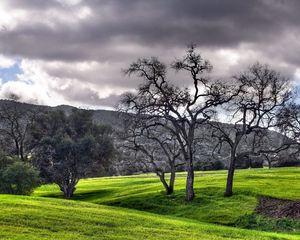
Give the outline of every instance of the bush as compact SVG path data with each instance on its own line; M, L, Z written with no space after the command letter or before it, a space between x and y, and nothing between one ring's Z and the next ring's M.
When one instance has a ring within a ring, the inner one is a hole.
M7 167L12 164L16 161L17 161L17 158L9 156L5 153L0 150L0 171L1 171Z
M221 170L226 169L226 168L223 162L220 160L219 159L207 158L206 161L199 161L195 162L195 163L194 167L196 171L204 171ZM183 167L183 171L185 170Z
M17 161L7 166L1 170L0 175L0 192L3 193L11 194L26 195L30 195L33 191L39 184L39 174L37 170L30 165L19 161Z
M258 158L254 159L253 158L250 162L250 167L253 168L263 168L263 160Z
M298 232L300 229L300 221L287 218L276 219L272 219L253 213L242 216L236 221L235 226L240 228L251 229L262 231L273 231L286 232L284 231Z
M298 159L294 158L288 158L286 159L282 159L277 162L278 163L273 165L276 167L295 167L300 166L300 161Z

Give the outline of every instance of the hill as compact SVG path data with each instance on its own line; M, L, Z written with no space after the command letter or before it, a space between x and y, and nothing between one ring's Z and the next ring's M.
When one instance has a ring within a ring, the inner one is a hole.
M224 239L283 240L293 240L300 239L300 233L295 221L294 229L289 229L287 224L289 220L285 220L285 229L286 233L276 233L277 229L268 229L269 232L230 227L225 225L234 226L237 220L248 214L253 214L258 203L258 197L262 195L284 199L300 200L300 189L299 185L300 177L300 168L280 168L282 169L238 170L235 187L235 195L230 198L224 198L222 194L225 182L225 171L197 172L196 183L196 200L192 203L183 202L184 188L184 173L178 174L175 194L169 197L162 194L160 183L153 174L133 176L96 178L81 180L73 200L63 200L56 186L52 185L45 185L36 190L33 196L28 197L7 195L0 195L0 239L138 239L195 239L218 240ZM286 186L289 186L288 192Z
M205 137L205 138L198 147L196 153L196 157L194 165L196 170L203 170L224 169L228 166L229 150L225 143L221 151L215 152L214 156L212 156L212 152L216 145L216 139L212 138L212 128L208 125L203 125L197 129L196 134L201 138ZM118 130L122 129L123 125L122 120L119 113L115 111L103 110L85 110L93 112L93 118L96 123L106 125L110 125L113 129ZM29 104L25 103L16 103L22 105L22 109L35 110L35 111L52 110L61 110L68 114L76 107L64 105L53 107ZM283 151L280 158L275 157L272 161L272 165L281 165L286 166L285 162L291 163L290 166L300 164L299 160L297 159L287 151ZM240 165L238 162L239 167L244 168L248 168L252 163L258 167L262 167L263 163L267 166L266 158L262 157L258 157L246 160L241 158ZM272 145L275 149L283 137L281 134L273 131L268 131L268 141L264 140L265 145ZM120 174L122 175L132 173L128 168L128 164L122 160L125 159L121 157L116 168L112 168L111 172L115 174ZM13 102L8 100L0 100L0 107L5 104L9 106ZM247 149L252 145L244 141L241 145L241 149ZM232 125L223 123L224 128L230 129ZM283 159L285 161L281 164L279 159ZM184 171L184 168L178 170ZM135 171L132 172L139 172L139 170Z
M119 239L147 239L152 240L163 239L167 240L182 239L203 239L210 240L233 239L265 240L278 239L299 239L298 237L285 234L277 234L237 229L192 221L171 217L167 217L130 210L80 202L54 199L27 197L20 197L5 195L0 195L0 207L1 211L0 220L0 239L58 239L62 240L69 239L104 239L108 240Z
M184 218L203 222L233 226L251 216L255 218L258 214L255 211L260 197L265 196L280 199L300 200L300 168L280 168L276 169L260 169L238 170L235 177L234 196L224 199L223 194L225 186L226 175L226 171L218 171L196 172L195 185L196 199L191 203L184 202L185 186L185 174L181 173L177 174L175 193L170 196L164 196L161 185L155 174L139 175L124 177L111 177L87 179L80 181L75 194L74 200L134 209L158 214ZM295 223L291 222L281 228L275 224L282 224L279 222L266 226L255 225L251 227L271 231L284 230L296 231L294 226L298 226L297 232L300 234L300 221ZM45 185L36 190L34 196L63 197L59 190L55 185Z
M120 122L118 118L118 114L116 111L104 110L86 110L88 111L92 111L93 113L95 122L99 123L100 124L116 126L120 126ZM23 105L22 106L22 108L36 110L61 110L67 113L69 113L76 107L65 105L61 105L54 107L47 106L43 105L37 105L25 103L18 102L17 104ZM0 98L0 108L5 104L11 104L12 102L13 101L7 100L1 100Z

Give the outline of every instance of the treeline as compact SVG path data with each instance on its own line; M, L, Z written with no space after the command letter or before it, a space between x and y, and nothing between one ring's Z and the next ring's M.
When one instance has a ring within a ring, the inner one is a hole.
M65 111L46 109L42 107L31 108L30 105L23 104L16 101L6 101L1 104L0 109L0 130L1 148L2 152L0 156L1 165L0 168L0 191L3 193L30 194L34 188L43 183L56 183L66 198L72 197L78 182L81 178L101 175L105 170L114 154L114 149L112 137L112 129L110 126L98 125L93 122L91 111L74 109L68 115Z

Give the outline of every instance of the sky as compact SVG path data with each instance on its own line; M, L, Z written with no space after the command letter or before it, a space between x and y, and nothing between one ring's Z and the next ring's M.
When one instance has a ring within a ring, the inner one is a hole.
M54 106L64 104L93 109L112 109L118 101L120 94L135 89L139 83L139 79L126 77L123 72L132 62L139 58L155 56L167 64L184 55L187 45L193 43L197 45L202 56L210 61L213 66L212 77L227 80L233 75L244 70L250 65L258 61L268 65L293 80L296 85L300 84L300 0L294 0L140 0L0 0L0 98L7 99L12 94L16 95L24 102ZM171 76L179 82L188 81L184 76Z

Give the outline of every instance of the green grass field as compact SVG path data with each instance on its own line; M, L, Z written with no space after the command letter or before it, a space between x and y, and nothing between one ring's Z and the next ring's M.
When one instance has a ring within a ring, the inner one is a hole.
M235 194L230 198L223 198L226 175L226 171L197 172L195 181L196 195L195 201L188 203L184 201L184 190L185 174L180 172L177 176L175 192L172 196L164 196L160 182L153 174L124 177L110 177L81 180L72 201L61 199L62 195L55 185L44 185L37 189L31 197L23 197L7 195L0 195L0 206L1 210L0 221L0 239L154 239L274 239L300 239L299 229L290 232L280 233L240 229L232 227L236 221L247 214L252 214L257 204L257 196L269 196L278 198L300 200L300 168L282 168L280 169L254 169L237 171L234 188Z
M279 169L254 169L237 171L234 188L235 194L229 198L224 198L223 194L225 187L226 171L196 172L195 184L196 198L191 204L184 201L185 174L177 174L175 193L170 196L164 196L162 186L157 178L154 174L123 177L101 178L82 180L79 184L74 199L87 202L109 205L141 210L159 214L169 215L188 218L206 222L231 225L241 216L247 214L252 213L257 204L257 197L261 195L287 199L300 199L300 168L283 168ZM36 190L35 196L63 197L56 185L46 185Z

